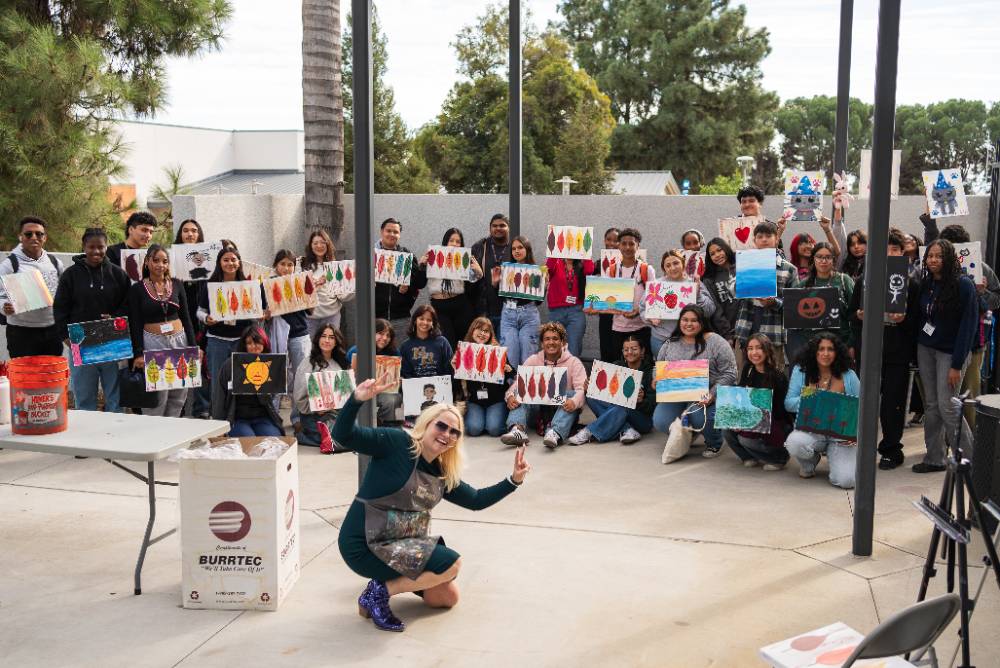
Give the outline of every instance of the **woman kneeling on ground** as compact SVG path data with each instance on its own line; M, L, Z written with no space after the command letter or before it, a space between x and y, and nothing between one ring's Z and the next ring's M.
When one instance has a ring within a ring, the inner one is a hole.
M334 424L332 438L371 459L357 495L346 516L339 537L340 552L350 568L370 581L358 600L360 615L371 618L378 629L402 632L406 625L390 611L389 597L410 591L422 597L426 606L449 608L458 603L459 592L455 581L461 566L460 554L447 547L439 536L427 536L431 511L443 498L466 509L479 510L489 507L516 490L530 470L521 448L515 452L513 473L496 485L478 490L459 479L463 458L463 419L454 406L438 403L421 412L410 435L400 429L360 427L355 422L360 405L391 386L387 375L359 383Z
M798 413L802 389L807 386L826 391L842 393L857 397L861 391L859 377L849 367L850 361L846 347L837 335L825 331L817 333L800 355L799 363L793 369L785 402L785 409L791 413ZM816 467L824 452L827 456L830 467L830 484L846 489L854 488L855 481L857 449L856 444L796 429L789 436L786 442L787 451L798 460L800 467L799 477L814 478Z

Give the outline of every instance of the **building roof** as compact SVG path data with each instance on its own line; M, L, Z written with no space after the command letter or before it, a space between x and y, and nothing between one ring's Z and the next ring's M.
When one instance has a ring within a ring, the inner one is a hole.
M629 195L680 195L681 191L675 179L670 171L636 170L632 171L624 170L616 172L612 188L613 193Z
M213 176L191 184L187 184L182 187L182 194L200 196L221 194L226 195L253 194L254 181L257 185L257 194L304 194L304 173L296 171L242 170L235 170ZM162 203L150 198L148 203L151 207Z

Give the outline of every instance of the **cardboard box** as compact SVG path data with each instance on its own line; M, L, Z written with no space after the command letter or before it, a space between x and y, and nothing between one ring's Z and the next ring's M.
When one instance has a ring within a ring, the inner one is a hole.
M278 459L214 460L204 459L181 459L180 464L180 486L183 607L192 609L276 610L299 578L300 562L299 500L297 445L295 438L283 437L291 447ZM263 438L238 438L246 454Z

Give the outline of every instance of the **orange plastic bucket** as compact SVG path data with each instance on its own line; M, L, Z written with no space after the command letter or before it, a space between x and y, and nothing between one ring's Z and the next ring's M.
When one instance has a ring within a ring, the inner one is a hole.
M11 360L8 368L11 407L12 433L34 435L55 433L67 430L67 398L69 371L67 360L59 356L30 356Z

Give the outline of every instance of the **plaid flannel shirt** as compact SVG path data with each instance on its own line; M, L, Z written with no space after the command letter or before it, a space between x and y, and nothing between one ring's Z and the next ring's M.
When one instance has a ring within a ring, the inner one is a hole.
M776 345L784 345L786 341L786 333L783 323L783 310L782 297L784 288L793 287L797 277L797 269L779 255L776 258L777 288L777 297L776 302L772 307L756 306L753 299L743 299L739 309L734 330L735 338L744 346L750 335L758 332L764 334ZM754 331L754 314L760 312L760 327Z

